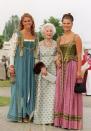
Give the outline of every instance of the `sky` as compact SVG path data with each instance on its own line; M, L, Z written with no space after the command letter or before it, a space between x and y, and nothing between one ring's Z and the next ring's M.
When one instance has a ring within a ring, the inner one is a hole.
M43 24L43 20L46 19L47 19L51 16L53 16L61 20L63 14L67 13L71 13L74 17L73 32L77 32L75 33L79 34L83 41L90 42L91 42L91 8L91 0L0 0L0 33L1 35L4 28L5 24L9 19L12 15L18 15L20 18L22 14L27 12L29 13L34 17L36 28L37 31L42 24Z

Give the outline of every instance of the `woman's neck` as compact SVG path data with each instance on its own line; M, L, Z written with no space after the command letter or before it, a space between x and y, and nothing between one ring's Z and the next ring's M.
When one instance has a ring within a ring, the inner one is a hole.
M24 29L20 32L22 32L24 38L27 39L35 39L35 37L34 37L29 29Z
M27 34L32 35L30 29L25 29L23 30L24 34Z
M72 31L70 30L68 31L64 31L64 35L68 35L72 34Z
M51 43L49 42L52 42L52 39L47 39L46 37L45 42Z
M52 44L52 39L44 39L44 42L46 46L51 46Z

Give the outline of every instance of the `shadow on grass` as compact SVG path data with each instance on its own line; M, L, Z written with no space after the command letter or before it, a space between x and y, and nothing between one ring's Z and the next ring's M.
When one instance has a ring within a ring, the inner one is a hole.
M0 106L5 106L9 105L10 101L10 97L6 97L0 96Z

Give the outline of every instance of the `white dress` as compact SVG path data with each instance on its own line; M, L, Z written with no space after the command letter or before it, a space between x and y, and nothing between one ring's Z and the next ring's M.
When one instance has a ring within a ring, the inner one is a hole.
M88 61L81 67L83 68L81 68L84 73L87 69L89 70L88 71L86 83L86 95L91 95L91 70L88 69L90 67L90 63L89 65Z
M36 102L34 116L34 123L37 124L44 124L53 123L54 115L54 105L55 89L55 83L50 81L50 80L43 78L41 74L40 74L38 78L37 94L36 98ZM56 43L54 40L51 47L46 47L43 45L43 41L39 43L39 57L40 61L41 61L46 65L47 69L48 72L53 75L56 76L56 69L54 61L54 59L56 48ZM49 76L50 78L50 75Z
M91 95L91 70L88 70L88 72L86 84L86 95Z

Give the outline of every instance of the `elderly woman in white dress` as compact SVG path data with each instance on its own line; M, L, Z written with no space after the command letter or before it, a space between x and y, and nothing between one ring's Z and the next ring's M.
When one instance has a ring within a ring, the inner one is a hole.
M49 23L48 23L44 25L43 26L41 30L41 32L44 38L45 39L39 42L38 51L39 61L43 62L45 64L46 68L45 67L41 69L41 72L39 76L38 77L38 84L37 88L36 101L34 117L34 123L37 124L51 124L53 123L54 115L54 104L55 88L55 84L54 77L51 76L56 76L56 69L54 59L57 45L56 41L55 41L52 39L54 34L56 33L56 30L53 24ZM45 78L43 77L41 76L45 76ZM51 80L53 77L53 81ZM48 78L49 76L49 80Z

